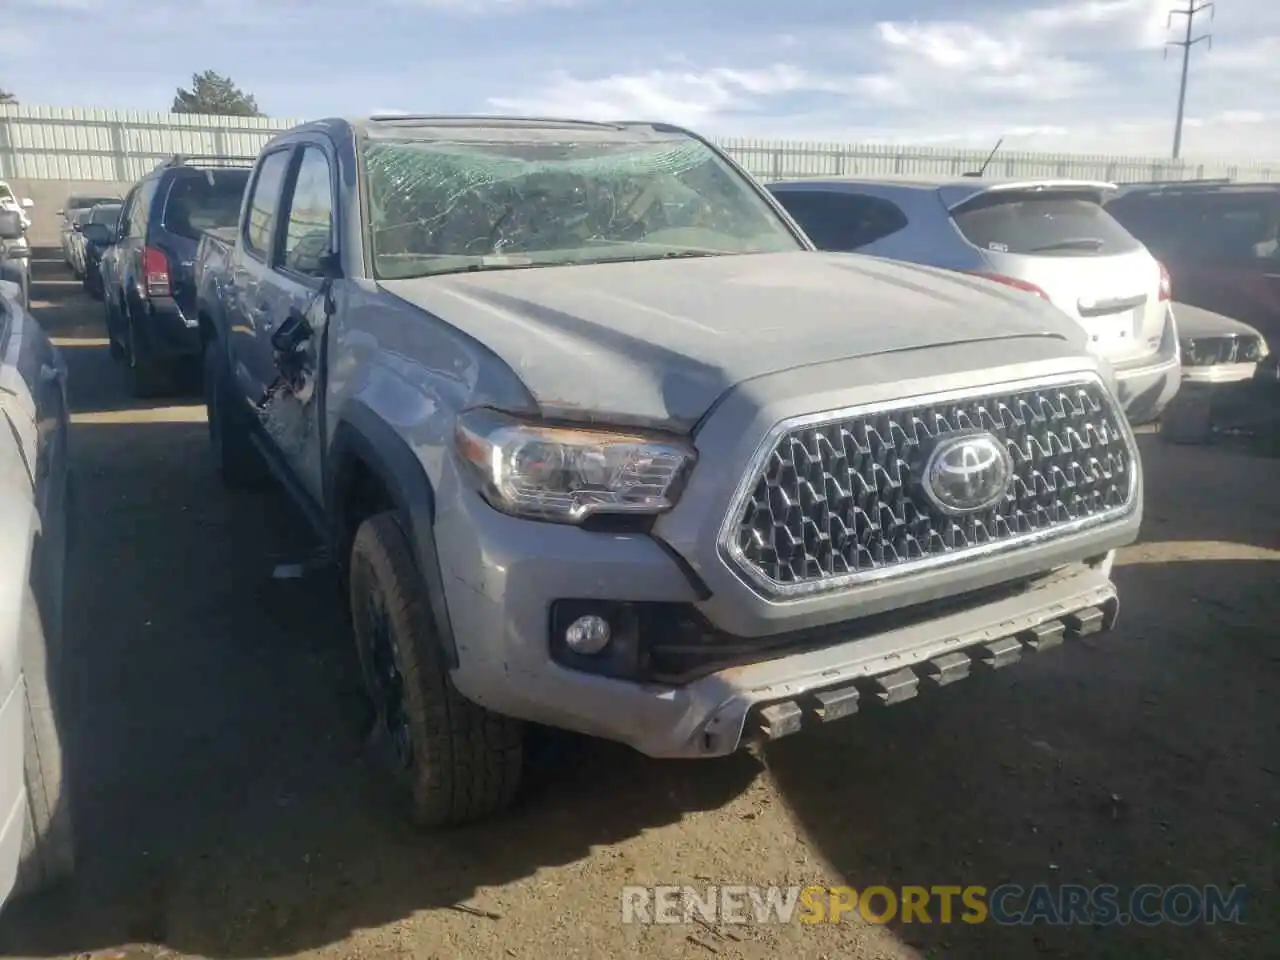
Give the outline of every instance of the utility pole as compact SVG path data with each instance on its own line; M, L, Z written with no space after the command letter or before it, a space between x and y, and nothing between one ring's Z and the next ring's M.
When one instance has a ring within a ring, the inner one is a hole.
M1183 51L1180 84L1173 145L1172 158L1176 160L1180 158L1182 133L1191 48L1202 41L1208 41L1210 50L1212 46L1212 37L1208 33L1192 38L1196 16L1208 9L1211 21L1214 17L1215 3L1210 0L1187 0L1186 7L1174 9L1169 12L1168 25L1171 29L1174 16L1182 16L1186 18L1185 36L1183 40L1167 42L1165 48L1166 57L1170 46L1181 47Z

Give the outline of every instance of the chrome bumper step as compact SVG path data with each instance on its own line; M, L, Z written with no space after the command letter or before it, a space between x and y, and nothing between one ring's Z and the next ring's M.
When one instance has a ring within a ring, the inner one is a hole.
M923 680L928 687L943 687L968 677L975 665L986 670L995 670L1019 662L1025 652L1041 652L1061 645L1066 640L1075 640L1109 630L1114 622L1114 607L1093 606L1074 611L1013 635L950 652L917 664L828 688L812 691L800 697L756 705L750 713L742 741L772 741L801 731L807 725L824 724L856 714L863 700L879 706L890 706L916 698Z

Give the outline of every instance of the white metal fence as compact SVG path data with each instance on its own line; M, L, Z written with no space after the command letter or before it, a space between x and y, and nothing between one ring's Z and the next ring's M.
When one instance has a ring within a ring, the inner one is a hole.
M176 153L227 156L253 156L273 134L302 121L282 118L248 118L8 105L0 107L0 179L129 182L138 179L161 159ZM762 140L731 137L717 142L757 177L765 179L838 175L862 175L912 177L959 174L976 167L986 158L986 150ZM987 168L991 176L1067 176L1121 182L1207 178L1280 180L1280 160L1194 160L1178 162L1156 158L1001 151Z

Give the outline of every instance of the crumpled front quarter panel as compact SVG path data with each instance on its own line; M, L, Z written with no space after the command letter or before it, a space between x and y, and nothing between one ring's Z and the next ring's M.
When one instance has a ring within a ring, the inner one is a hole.
M537 409L513 372L479 344L416 307L386 293L370 281L354 281L348 286L344 306L332 320L326 401L328 410L325 443L331 446L345 409L358 402L373 412L414 450L433 481L441 475L443 457L449 453L457 414L468 407L489 404L514 412L534 413Z

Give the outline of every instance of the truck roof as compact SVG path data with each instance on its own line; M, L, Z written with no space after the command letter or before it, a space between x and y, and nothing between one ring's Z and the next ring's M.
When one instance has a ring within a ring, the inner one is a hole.
M524 139L546 137L550 139L571 131L580 137L612 141L641 142L649 140L670 140L673 136L696 138L696 133L672 124L637 121L609 122L558 118L504 116L474 116L414 114L379 115L323 118L283 131L282 135L312 130L332 135L346 133L358 138L379 139L465 140L490 141L507 137Z

